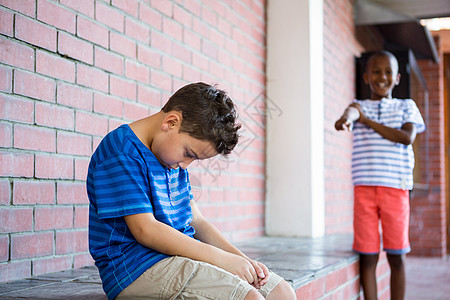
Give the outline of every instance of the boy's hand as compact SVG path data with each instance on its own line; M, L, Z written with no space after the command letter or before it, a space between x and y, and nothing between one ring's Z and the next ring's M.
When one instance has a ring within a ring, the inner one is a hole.
M366 119L367 119L359 103L353 103L348 106L351 107L352 107L357 109L359 113L359 119L357 121L363 124L365 124Z
M348 131L352 131L353 127L353 121L347 118L341 117L340 119L336 121L335 125L335 129L339 131L340 130L348 129L346 130Z
M255 286L259 281L257 272L251 262L243 257L235 254L230 253L226 253L225 259L221 259L217 266L222 268L231 273L236 275L250 284Z
M258 280L254 283L252 285L256 288L258 289L265 285L268 282L269 278L269 272L266 266L263 264L255 260L249 259L250 262L253 266L258 276Z

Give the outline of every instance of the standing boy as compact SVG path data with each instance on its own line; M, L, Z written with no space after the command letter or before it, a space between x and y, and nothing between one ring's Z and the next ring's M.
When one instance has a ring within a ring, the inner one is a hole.
M398 62L392 53L385 51L374 53L368 60L364 77L365 83L370 86L371 99L354 101L335 124L336 130L352 130L354 121L353 138L352 171L354 190L354 238L353 249L360 254L360 270L361 282L366 300L377 300L376 268L380 249L379 221L381 220L383 236L383 247L386 252L391 271L390 287L392 300L405 299L405 278L404 255L410 252L409 235L409 192L413 185L414 156L412 146L417 134L425 130L423 119L414 101L410 99L392 99L392 90L399 83Z
M249 258L224 238L217 228L204 218L194 201L186 167L194 160L211 158L218 154L227 155L233 150L238 141L236 112L233 102L224 92L204 83L195 83L183 87L172 96L160 112L127 125L123 125L108 134L102 141L93 155L88 169L87 188L90 204L89 235L89 250L99 270L104 289L109 299L265 299L296 299L293 290L287 282L267 269L263 264Z

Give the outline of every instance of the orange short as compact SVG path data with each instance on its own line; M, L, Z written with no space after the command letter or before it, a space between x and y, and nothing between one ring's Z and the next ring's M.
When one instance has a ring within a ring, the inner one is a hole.
M409 218L410 214L409 195L409 191L386 187L374 186L354 186L354 237L353 250L361 254L376 254L380 252L380 241L379 222L381 219L381 224L383 239L383 250L390 254L404 254L410 252L409 233Z

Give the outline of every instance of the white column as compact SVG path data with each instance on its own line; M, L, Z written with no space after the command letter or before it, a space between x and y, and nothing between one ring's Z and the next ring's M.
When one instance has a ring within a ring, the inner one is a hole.
M267 152L266 234L271 235L316 237L324 235L324 139L323 74L323 1L319 0L268 0L267 21L267 110L274 106L281 111L278 116L267 115Z

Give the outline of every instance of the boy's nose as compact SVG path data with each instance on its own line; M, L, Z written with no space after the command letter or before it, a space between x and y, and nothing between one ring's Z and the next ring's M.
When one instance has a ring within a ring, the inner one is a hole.
M187 159L183 161L178 163L179 167L183 169L185 169L195 160L192 158L187 158Z

